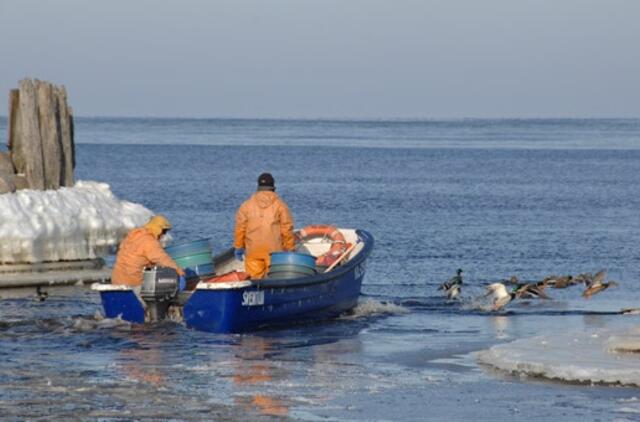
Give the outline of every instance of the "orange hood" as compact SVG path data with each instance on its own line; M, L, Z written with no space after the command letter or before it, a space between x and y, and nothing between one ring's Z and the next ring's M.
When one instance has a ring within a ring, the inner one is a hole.
M272 205L275 201L279 199L278 195L272 191L259 191L254 194L254 197L257 205L261 208L266 208Z

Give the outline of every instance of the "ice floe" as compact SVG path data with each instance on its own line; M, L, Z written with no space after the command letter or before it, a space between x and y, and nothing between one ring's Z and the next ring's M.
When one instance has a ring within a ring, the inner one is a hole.
M153 213L141 205L118 199L111 191L108 184L88 181L79 181L71 188L63 188L45 191L25 190L0 195L0 263L33 263L50 261L90 259L108 254L131 228L144 224Z
M548 336L541 336L517 340L513 342L494 346L487 350L477 352L476 356L479 362L505 372L568 382L640 386L640 352L640 333L640 327L624 331L600 331L593 333L582 333Z

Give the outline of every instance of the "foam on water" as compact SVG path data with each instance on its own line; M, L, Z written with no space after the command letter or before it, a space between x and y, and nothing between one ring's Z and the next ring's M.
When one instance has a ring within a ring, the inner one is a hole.
M111 319L109 318L98 318L76 317L72 319L72 329L77 332L93 331L103 329L121 329L130 330L133 324L120 318Z
M591 333L577 333L566 335L542 336L517 340L508 344L498 345L477 353L476 356L479 362L506 372L555 380L570 382L597 384L612 384L640 386L640 356L632 353L620 353L619 350L640 351L640 327L624 332L602 331Z
M402 314L407 313L410 311L403 306L388 302L384 302L369 298L361 300L358 304L349 314L341 316L342 319L350 319L365 318L371 316L394 314Z
M111 191L108 184L89 181L78 181L73 188L63 188L45 191L26 190L0 195L0 263L33 263L50 261L90 259L107 255L111 249L117 245L127 231L146 222L153 212L141 205L118 199Z

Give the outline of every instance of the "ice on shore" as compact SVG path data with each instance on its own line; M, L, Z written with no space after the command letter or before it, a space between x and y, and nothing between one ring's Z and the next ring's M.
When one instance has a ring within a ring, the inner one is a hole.
M545 336L517 340L511 343L494 346L487 350L477 352L476 356L479 362L505 372L567 382L612 384L619 385L640 386L640 327L623 332L601 331L594 333L579 333L563 335Z
M25 190L0 195L0 263L32 263L52 261L90 259L106 255L116 246L131 228L144 224L153 213L142 205L120 200L113 195L108 184L88 181L78 181L74 187L43 191Z

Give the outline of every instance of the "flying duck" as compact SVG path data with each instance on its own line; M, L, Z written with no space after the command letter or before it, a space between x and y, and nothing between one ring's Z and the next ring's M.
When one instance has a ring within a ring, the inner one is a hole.
M563 289L578 283L581 281L576 279L570 275L565 276L551 276L546 278L541 282L547 285L560 289Z
M539 298L542 299L550 299L544 291L545 285L540 283L524 283L516 286L513 290L516 298L521 299Z
M508 292L504 284L502 283L492 283L486 287L487 293L483 296L492 296L493 299L492 304L492 310L496 311L502 309L517 296L514 292Z
M601 282L593 283L586 288L582 294L585 299L589 299L592 296L605 290L610 287L618 286L618 283L614 281L611 281L607 283Z

